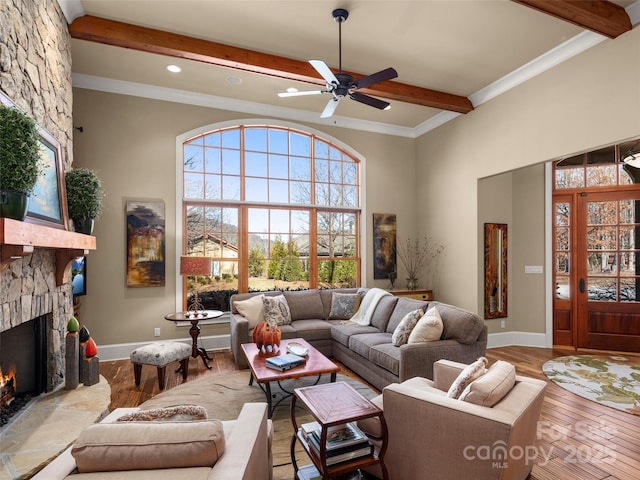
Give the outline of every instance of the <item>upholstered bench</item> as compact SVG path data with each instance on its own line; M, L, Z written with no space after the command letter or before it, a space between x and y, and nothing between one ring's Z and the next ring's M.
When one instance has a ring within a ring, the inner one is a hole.
M138 348L130 353L130 359L133 364L134 370L135 384L140 385L142 365L149 365L156 366L158 375L159 389L163 390L165 386L165 382L166 366L171 363L180 360L183 379L186 380L188 376L189 359L192 354L192 346L178 342L165 342L163 343L154 343Z

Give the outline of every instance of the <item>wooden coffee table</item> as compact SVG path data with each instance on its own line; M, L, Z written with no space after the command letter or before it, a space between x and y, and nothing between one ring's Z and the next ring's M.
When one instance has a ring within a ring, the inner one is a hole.
M274 410L281 402L292 395L293 391L288 390L280 383L285 380L314 376L318 377L314 384L318 383L322 374L331 374L330 381L335 382L339 367L303 339L299 338L281 340L280 349L277 355L286 354L286 344L293 342L301 344L308 348L309 352L306 363L297 367L282 372L266 367L266 360L273 354L267 355L260 352L254 343L241 344L241 347L246 357L251 370L251 376L249 384L253 385L254 378L265 394L268 406L268 415L271 419ZM271 382L276 382L284 394L274 405L271 387Z

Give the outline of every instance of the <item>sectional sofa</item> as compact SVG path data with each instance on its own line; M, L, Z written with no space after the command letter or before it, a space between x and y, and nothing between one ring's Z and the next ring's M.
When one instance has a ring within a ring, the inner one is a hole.
M332 315L332 309L337 303L334 294L347 293L358 293L359 289L312 289L296 291L234 294L230 300L231 347L236 365L244 369L247 365L240 345L252 341L251 334L257 319L244 316L238 310L237 303L259 295L284 295L291 314L291 324L280 326L283 338L303 338L328 357L333 357L380 390L391 383L398 383L417 376L433 379L433 364L441 358L468 364L485 354L487 342L487 325L478 315L454 306L435 301L428 302L390 295L383 295L376 304L369 325L363 326L350 324L346 318ZM392 340L393 333L407 313L420 308L426 309L436 305L443 324L443 330L440 340L394 346ZM368 290L362 289L361 296Z

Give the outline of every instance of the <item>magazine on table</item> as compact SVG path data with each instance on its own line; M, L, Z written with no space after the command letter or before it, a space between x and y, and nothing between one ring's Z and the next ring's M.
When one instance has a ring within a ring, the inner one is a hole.
M267 367L281 371L287 370L303 364L306 362L305 358L299 356L294 354L289 353L287 354L268 358L265 363Z
M326 463L328 467L336 464L363 457L373 455L374 451L374 447L368 440L367 443L362 446L354 445L331 451L325 451L326 457ZM309 437L309 444L311 449L318 458L320 458L320 452L319 443L314 434Z
M326 446L327 452L353 446L363 446L369 443L368 437L353 423L347 423L330 427L327 428ZM313 433L316 437L319 443L321 431L317 428Z

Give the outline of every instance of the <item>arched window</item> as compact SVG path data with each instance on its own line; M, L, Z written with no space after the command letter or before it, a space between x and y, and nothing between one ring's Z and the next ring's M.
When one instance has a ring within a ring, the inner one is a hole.
M207 132L183 141L183 255L204 255L213 258L214 276L199 279L200 296L206 308L228 309L228 297L234 292L355 286L360 284L360 162L344 149L317 135L291 128L267 125L241 125Z

